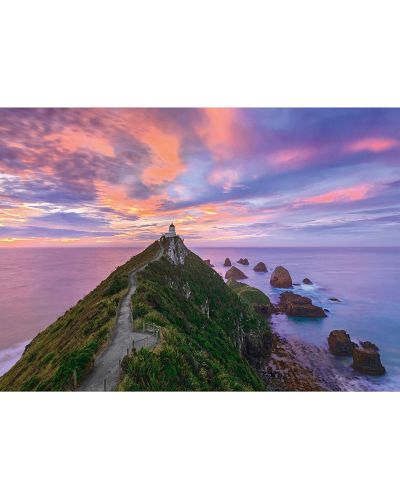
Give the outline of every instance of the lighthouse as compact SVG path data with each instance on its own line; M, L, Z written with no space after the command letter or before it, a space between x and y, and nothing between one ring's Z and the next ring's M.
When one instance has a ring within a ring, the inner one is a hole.
M171 238L177 236L175 229L175 227L173 223L171 223L169 227L169 231L166 233L165 232L165 237L167 238Z

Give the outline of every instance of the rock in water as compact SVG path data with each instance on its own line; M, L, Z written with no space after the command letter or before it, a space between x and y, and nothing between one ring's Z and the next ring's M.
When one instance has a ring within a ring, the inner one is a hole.
M232 266L231 262L229 258L226 258L224 264L225 267L229 267Z
M258 262L260 263L256 264L254 268L252 269L256 272L266 272L268 271L266 265L262 262Z
M242 272L242 271L237 268L233 266L233 267L228 270L225 275L226 280L227 279L231 278L235 280L241 280L249 278Z
M340 302L340 301L339 299L335 297L332 297L327 300L335 302Z
M215 266L213 264L212 266L210 259L207 259L203 261L208 265L206 266L208 266L212 268Z
M379 352L374 349L370 347L358 347L353 349L352 353L353 357L353 362L352 367L359 372L371 375L382 375L386 373L386 371L381 362Z
M364 348L366 349L370 349L375 351L379 351L379 348L373 343L369 341L360 341L360 345Z
M301 296L292 292L285 291L280 296L279 309L284 312L288 315L297 317L318 318L326 317L326 314L323 308L313 305L311 299L306 297Z
M249 265L249 262L247 258L241 258L236 262L243 265Z
M303 284L309 285L313 285L313 282L308 278L304 278L303 280Z
M287 269L281 266L277 266L274 270L271 276L270 283L272 287L281 288L291 288L292 286L292 280L290 275Z
M344 330L334 330L330 332L328 339L329 350L332 354L340 356L351 356L354 348L356 345L352 342L349 334Z

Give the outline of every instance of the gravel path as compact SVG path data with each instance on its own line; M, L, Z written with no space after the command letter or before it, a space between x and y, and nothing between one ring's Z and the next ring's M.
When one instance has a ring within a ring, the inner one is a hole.
M144 347L151 347L157 343L156 339L153 335L145 333L132 331L131 298L136 290L136 274L144 269L148 265L144 265L130 274L129 277L130 286L127 294L122 300L119 312L117 318L115 332L110 343L107 348L96 360L93 369L78 387L77 391L110 391L114 390L119 380L120 370L120 362L134 344L137 351ZM160 253L153 261L159 260L163 254L163 249L160 242ZM106 389L104 389L104 381L106 381Z

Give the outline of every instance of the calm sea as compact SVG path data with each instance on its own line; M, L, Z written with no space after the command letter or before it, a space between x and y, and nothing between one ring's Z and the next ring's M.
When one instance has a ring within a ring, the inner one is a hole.
M269 277L272 269L279 264L285 266L291 274L294 282L299 283L307 276L315 285L309 286L302 285L295 287L295 291L312 298L313 302L329 310L328 318L316 320L289 318L281 314L273 317L273 325L276 331L290 340L297 340L317 346L325 354L312 361L321 362L319 367L333 370L345 390L400 390L400 307L399 303L400 261L400 250L395 248L192 248L204 259L210 259L218 272L225 275L224 260L228 256L233 262L242 257L247 257L251 265L244 267L237 265L250 277L246 282L259 288L277 302L280 291L269 286ZM18 360L26 343L91 290L117 266L123 263L140 250L128 248L66 248L36 249L0 249L0 265L2 281L2 291L0 295L0 373L4 373ZM346 329L354 339L371 340L380 347L382 361L387 370L387 375L380 378L366 377L355 374L350 367L351 359L337 359L326 353L328 333L334 329ZM259 261L264 261L270 271L266 274L255 273L251 268ZM329 301L330 296L340 299L339 304Z

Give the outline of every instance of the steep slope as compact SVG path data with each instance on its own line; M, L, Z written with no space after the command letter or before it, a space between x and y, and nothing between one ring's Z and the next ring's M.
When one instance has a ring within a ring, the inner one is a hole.
M146 249L118 268L97 287L46 329L35 337L26 348L20 360L4 375L0 379L0 390L68 390L73 388L73 373L75 369L78 382L87 374L91 367L94 358L106 347L113 333L117 309L122 298L126 294L128 287L128 274L155 258L160 251L159 242L155 242Z
M270 335L268 326L264 319L258 315L228 287L220 276L197 256L186 248L180 238L165 240L165 256L151 265L138 275L136 291L132 298L132 318L139 327L143 321L156 323L162 327L161 342L153 351L142 350L125 358L122 364L123 371L119 390L261 390L266 388L246 358L251 348L250 361L254 360L254 353L262 355L269 349Z

